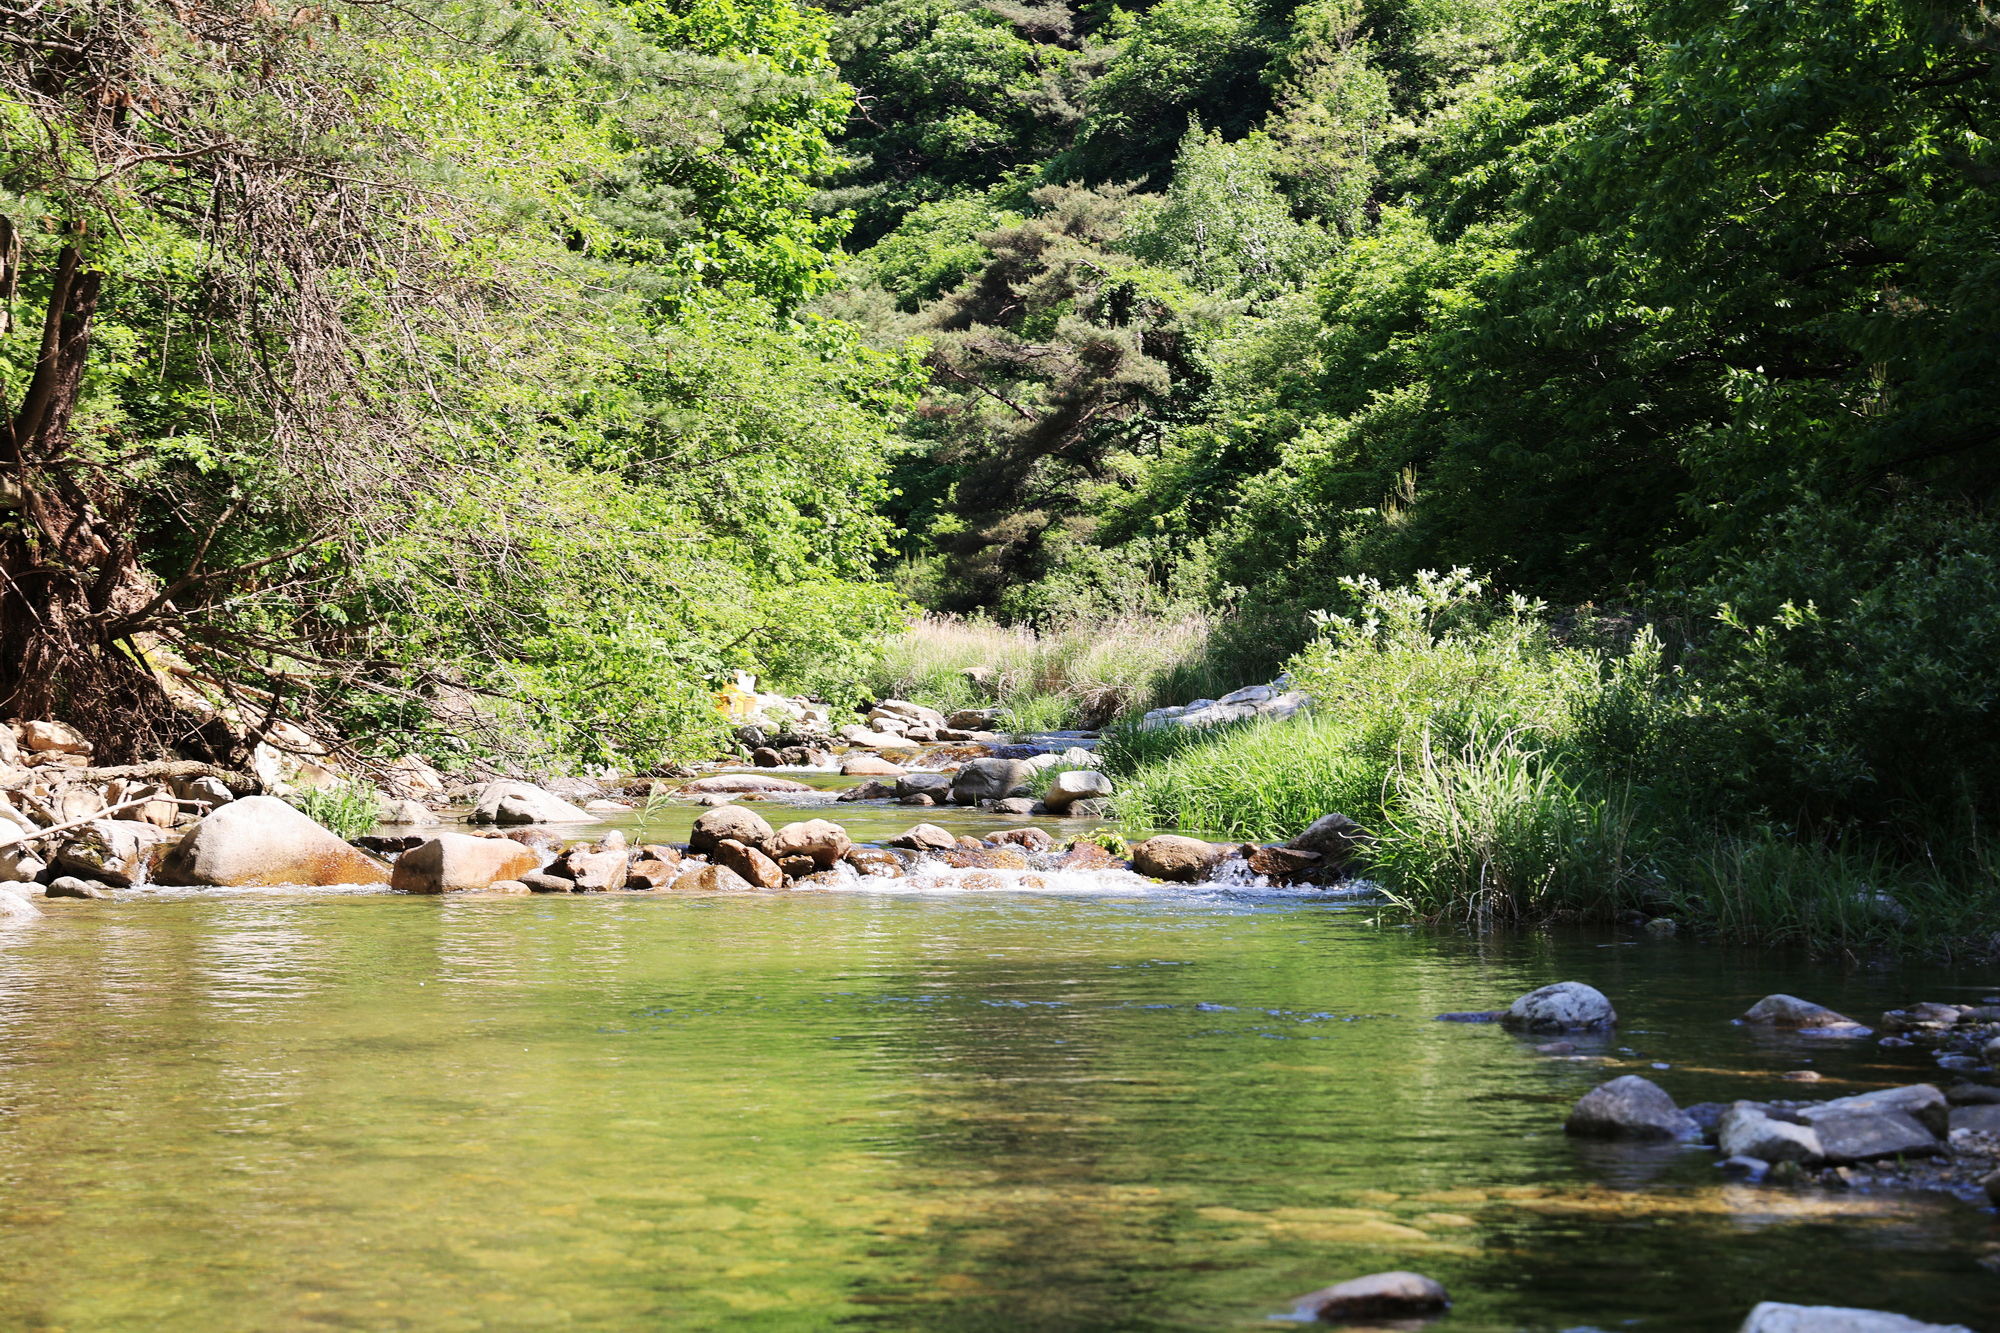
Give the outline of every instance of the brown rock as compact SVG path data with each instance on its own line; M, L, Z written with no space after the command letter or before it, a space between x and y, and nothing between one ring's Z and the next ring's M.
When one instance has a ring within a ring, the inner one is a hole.
M1052 850L1056 841L1045 831L1038 828L1030 828L1010 829L991 835L987 841L992 844L1017 846L1029 852L1042 852Z
M547 873L572 881L574 892L602 892L624 888L628 877L629 853L621 846L599 851L572 848L556 860Z
M1097 843L1089 841L1078 841L1064 855L1059 865L1061 869L1084 871L1120 869L1124 867L1125 862Z
M518 880L500 880L490 884L482 891L490 894L508 896L528 896L534 891L525 883Z
M161 883L214 886L311 885L387 883L391 868L354 848L277 797L252 796L223 805L193 826L164 860Z
M725 865L717 864L701 864L681 875L673 882L672 889L676 892L742 892L753 891L755 887Z
M1740 1021L1745 1024L1792 1029L1831 1029L1860 1027L1853 1020L1816 1004L1783 994L1773 994L1762 999L1743 1014Z
M902 767L875 754L856 753L845 756L840 771L844 775L901 777L905 771Z
M940 853L945 863L955 868L966 869L996 869L1019 870L1027 869L1029 864L1024 854L1016 848L1003 846L994 848L954 849Z
M903 859L893 852L876 848L856 847L849 850L842 858L860 874L866 876L894 878L906 876L906 869Z
M1194 882L1205 879L1223 857L1222 850L1202 840L1176 835L1159 835L1137 845L1133 850L1133 867L1139 873L1163 880L1178 882Z
M1319 853L1330 867L1338 868L1363 856L1374 841L1373 836L1345 815L1336 812L1321 817L1286 845L1291 849Z
M695 821L689 842L690 850L699 853L711 852L723 839L762 850L768 847L775 835L770 825L752 811L736 806L721 806L707 812Z
M801 855L809 856L815 861L817 869L828 869L852 847L852 841L842 827L827 820L815 819L790 824L779 830L770 846L771 855L779 858Z
M390 884L393 889L407 893L430 894L483 889L497 881L519 881L521 875L537 871L541 861L536 851L506 838L481 838L455 833L443 833L401 854L391 871Z
M682 859L680 851L673 845L657 844L643 844L639 849L640 859L649 859L663 863L670 867L678 866Z
M540 850L552 850L558 847L561 841L553 832L543 828L517 828L500 835L524 846Z
M544 873L526 873L517 878L532 892L538 894L551 893L570 893L576 888L572 881Z
M31 752L89 755L94 747L76 731L58 721L37 720L23 723L20 738L21 747Z
M841 802L890 799L896 795L897 789L894 783L876 779L872 779L857 786L841 792L836 799Z
M715 863L726 867L751 885L759 888L774 889L783 887L785 876L775 861L758 849L729 838L719 841L709 855Z
M678 862L671 863L647 857L643 857L628 868L624 888L645 891L665 889L673 883L679 872Z
M1324 859L1320 853L1279 846L1260 846L1252 844L1244 848L1244 859L1254 874L1275 879L1287 879L1317 869Z
M919 851L938 851L956 846L956 840L954 835L943 829L931 824L919 824L888 840L888 846Z
M680 791L690 794L800 792L813 790L809 785L793 780L754 774L722 774L695 780L684 785Z
M752 751L751 759L754 766L762 768L774 768L780 766L784 761L779 751L770 747L760 747Z
M899 803L907 806L928 808L934 806L938 803L929 795L921 793L915 793L899 797Z
M1396 1271L1369 1275L1311 1293L1295 1301L1295 1313L1325 1322L1338 1322L1356 1319L1422 1315L1446 1310L1450 1303L1444 1286L1432 1279L1412 1272Z

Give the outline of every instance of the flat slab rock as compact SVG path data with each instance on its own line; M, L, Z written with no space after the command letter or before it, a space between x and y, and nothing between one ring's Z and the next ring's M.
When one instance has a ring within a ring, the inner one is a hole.
M1739 1333L1973 1333L1964 1326L1931 1324L1895 1313L1844 1307L1808 1306L1764 1301L1755 1307L1740 1327Z
M801 792L814 790L809 784L782 778L752 774L724 774L697 779L684 785L680 791L690 794L769 792Z

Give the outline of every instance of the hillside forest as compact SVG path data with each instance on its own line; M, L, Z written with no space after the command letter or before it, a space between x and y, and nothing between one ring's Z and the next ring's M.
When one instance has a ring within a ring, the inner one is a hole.
M0 31L0 715L71 719L109 760L229 757L285 720L365 761L419 750L449 769L662 772L733 744L711 696L732 669L844 708L883 694L1012 707L1023 724L1102 727L1129 818L1265 837L1338 807L1380 830L1384 878L1425 915L1548 915L1681 901L1742 936L1844 938L1920 926L1959 939L1993 926L2000 767L2000 18L1981 0L1168 0L1126 7L1098 0L324 0L9 0ZM1296 723L1168 737L1132 725L1140 711L1269 680L1286 670L1319 704ZM1022 670L968 680L979 646L1024 654Z

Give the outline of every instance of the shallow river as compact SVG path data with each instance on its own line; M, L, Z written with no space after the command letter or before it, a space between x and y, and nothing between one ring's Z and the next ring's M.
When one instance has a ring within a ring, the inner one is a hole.
M2000 977L1916 969L1866 971L1672 941L1603 935L1476 940L1385 925L1369 905L1110 881L1076 892L849 891L699 898L612 895L491 899L306 891L175 892L49 905L47 917L0 938L0 1327L90 1330L688 1328L925 1330L1267 1328L1293 1295L1375 1269L1414 1268L1444 1280L1458 1304L1437 1330L1727 1330L1760 1298L1870 1305L2000 1333L2000 1223L1948 1196L1855 1196L1726 1185L1703 1150L1607 1151L1566 1141L1560 1121L1574 1098L1614 1072L1645 1072L1684 1101L1801 1093L1777 1073L1814 1067L1821 1096L1934 1076L1919 1051L1755 1035L1727 1021L1763 993L1785 989L1863 1016L1904 1001L2000 995ZM1597 1060L1551 1060L1497 1029L1433 1022L1565 977L1593 982L1616 1000L1626 1024ZM861 832L862 811L828 811Z

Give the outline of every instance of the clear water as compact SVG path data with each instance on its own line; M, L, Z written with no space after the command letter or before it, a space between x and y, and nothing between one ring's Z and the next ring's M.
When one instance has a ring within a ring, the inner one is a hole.
M1378 924L1371 909L1300 898L1111 886L1098 894L829 892L706 898L600 895L477 900L316 891L193 892L50 904L46 918L0 936L0 1325L23 1329L1264 1329L1297 1293L1373 1270L1414 1267L1446 1282L1458 1304L1438 1330L1726 1330L1761 1298L1860 1304L2000 1331L2000 1229L1991 1213L1955 1199L1760 1190L1721 1183L1708 1153L1580 1148L1559 1132L1569 1102L1613 1072L1646 1072L1684 1101L1797 1092L1778 1072L1816 1067L1827 1095L1929 1076L1921 1054L1858 1043L1762 1038L1727 1021L1763 992L1789 990L1864 1016L1903 1000L2000 994L2000 976L1916 970L1861 971L1678 942L1596 935L1475 940ZM1551 1060L1497 1029L1432 1022L1437 1011L1489 1007L1559 977L1592 981L1614 997L1627 1021L1595 1061Z

